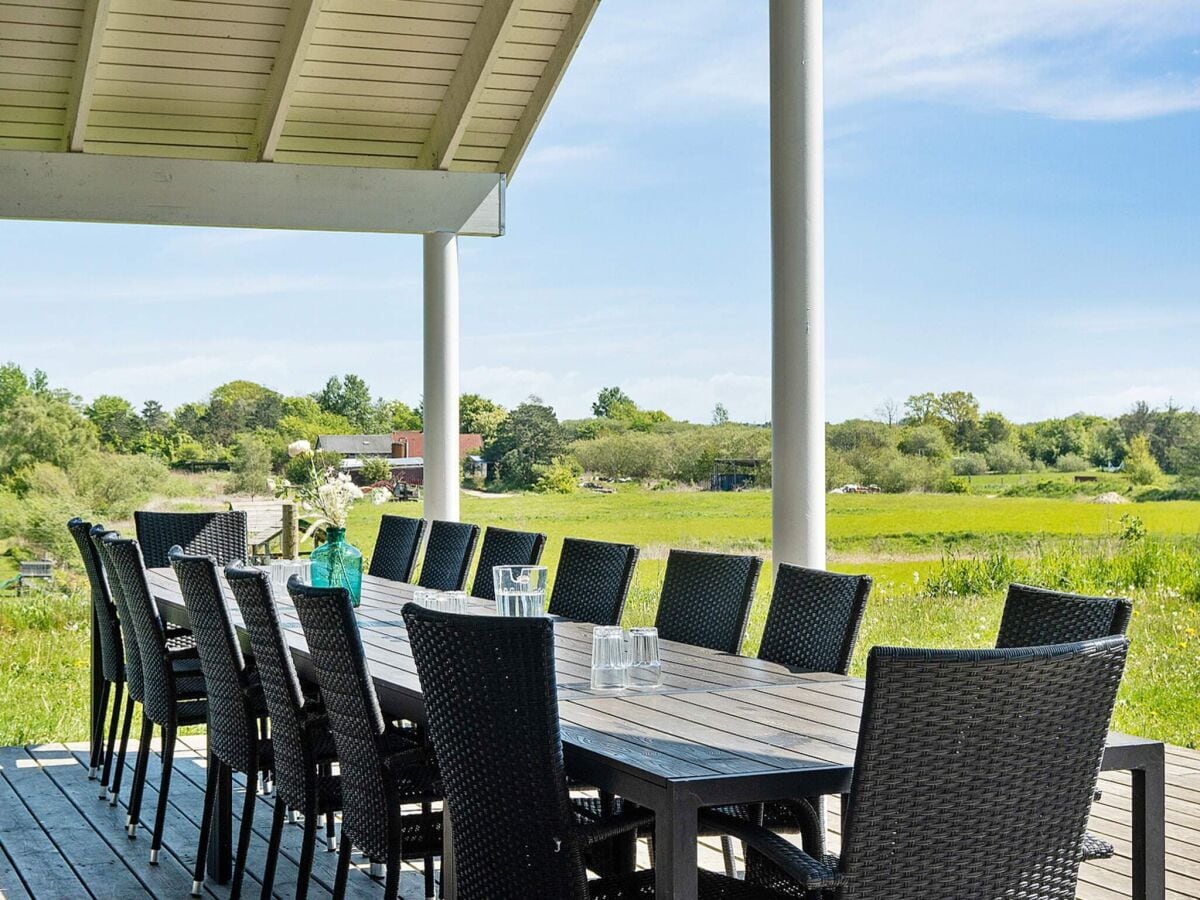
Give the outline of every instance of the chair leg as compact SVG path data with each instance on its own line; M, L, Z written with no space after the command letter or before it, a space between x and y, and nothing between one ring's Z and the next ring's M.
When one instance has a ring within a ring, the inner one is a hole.
M208 846L216 795L220 763L210 754L208 758L204 802L194 874L194 878L191 889L191 895L197 897L201 895L206 867Z
M271 830L263 873L261 900L271 900L273 893L273 889L278 858L280 851L284 818L284 805L276 796L276 801L273 805Z
M103 769L101 773L99 799L108 799L108 786L110 779L114 752L121 712L123 697L123 683L117 683L115 689L111 720L109 727L106 748L101 744L103 760Z
M327 852L333 852L337 849L336 830L336 817L334 811L328 811L325 816L325 824Z
M736 878L736 865L735 852L732 838L728 835L721 835L721 841L722 851L726 875L730 878Z
M399 889L402 864L401 859L402 843L398 836L389 844L386 862L386 872L384 896L384 900L400 900Z
M233 875L230 891L230 900L239 900L244 876L252 830L253 819L258 796L253 786L256 776L252 773L246 776L244 801Z
M315 845L317 826L317 811L315 799L306 806L304 814L303 833L297 883L297 900L303 900L306 896L315 854Z
M157 864L162 844L169 794L176 740L176 729L171 726L162 726L161 765L162 769L155 823L150 853L150 864Z
M123 776L128 740L134 712L135 702L132 697L127 697L125 708L125 712L118 752L115 763L115 770L108 793L109 805L113 807L117 805Z
M140 816L141 806L148 763L148 759L153 732L153 722L145 714L143 709L143 722L136 766L134 772L134 780L131 791L128 821L128 837L135 838Z
M434 885L433 858L432 854L428 854L423 858L424 875L425 897L430 900L434 897ZM422 825L425 830L432 831L432 808L430 802L424 802L422 806Z
M332 900L344 900L346 892L348 877L348 872L352 848L349 837L343 829L340 845Z
M102 763L104 736L104 725L109 699L111 684L105 679L101 685L100 692L94 712L94 718L91 724L91 735L88 778L93 781L97 777Z

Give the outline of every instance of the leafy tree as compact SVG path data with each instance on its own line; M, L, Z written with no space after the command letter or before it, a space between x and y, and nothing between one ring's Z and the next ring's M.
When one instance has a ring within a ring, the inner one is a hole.
M880 422L861 419L851 419L839 424L827 426L827 442L832 449L846 452L863 449L878 449L894 447L896 442L895 431L890 427Z
M730 420L728 411L723 403L718 402L714 407L712 414L712 424L716 426L728 424Z
M938 416L938 400L937 395L931 392L927 392L910 396L904 403L905 415L901 423L909 425L933 424Z
M265 495L271 491L268 482L271 472L271 450L266 441L257 435L243 434L238 439L234 449L234 458L231 466L233 475L227 487L231 493L244 493L252 496Z
M982 453L966 453L955 457L951 461L951 470L955 475L964 476L971 476L987 474L988 469L988 462Z
M980 431L983 442L989 446L1007 444L1012 438L1014 432L1012 424L999 412L990 411L982 415L980 422Z
M364 459L360 472L363 483L372 484L379 482L390 482L392 478L391 468L387 460L376 457Z
M98 442L94 426L81 415L79 411L62 399L32 393L18 398L0 421L0 475L7 475L38 462L46 462L65 469L74 458L97 449Z
M969 450L979 446L979 403L972 393L964 391L954 391L940 394L937 399L936 408L948 440L956 450Z
M354 426L342 415L326 411L311 396L285 397L282 403L283 414L276 426L276 430L286 442L302 439L315 443L320 434L355 434Z
M101 444L105 447L120 452L130 452L137 446L143 433L144 425L131 403L123 398L112 395L99 395L84 411L85 415L97 428Z
M997 443L989 447L985 453L988 467L992 472L1003 474L1025 473L1031 470L1032 462L1027 454L1011 443Z
M395 431L420 431L423 427L423 419L422 412L400 401L395 401L388 404L389 424L388 430Z
M1051 419L1025 426L1020 432L1020 444L1031 457L1051 466L1061 456L1072 454L1083 455L1086 451L1086 434L1079 420L1068 419Z
M221 445L232 444L238 434L264 429L274 429L283 413L282 395L262 385L247 380L236 380L220 386L212 392L207 408L200 413L198 427L185 429L199 437L207 438ZM177 421L181 418L177 412Z
M1059 457L1055 462L1055 469L1060 472L1080 472L1087 471L1090 467L1089 461L1079 454L1075 453L1068 453Z
M1129 443L1129 450L1125 460L1125 472L1133 483L1139 485L1146 485L1151 484L1161 476L1162 472L1151 451L1149 439L1146 435L1137 435Z
M501 477L511 484L528 487L536 481L538 466L549 465L564 449L563 432L553 409L536 396L532 396L513 410L499 428L495 439L487 451L488 459L499 464Z
M481 434L485 447L494 441L498 430L508 415L504 407L478 394L468 393L460 396L460 432L466 434Z
M593 415L599 418L621 418L613 415L614 407L618 408L631 406L636 407L631 398L618 386L602 388L592 406Z
M0 367L0 412L4 412L11 408L19 398L32 392L31 383L20 366L10 362Z
M901 452L907 455L924 457L929 459L938 460L944 459L950 455L950 447L941 429L933 424L911 426L905 429L901 436L898 446Z
M148 400L142 405L141 418L145 429L150 432L162 433L170 426L170 416L159 402L154 400Z
M368 385L359 375L347 374L342 378L334 376L329 379L324 388L314 397L323 410L344 416L359 431L367 434L369 426L376 420L378 411L373 403Z

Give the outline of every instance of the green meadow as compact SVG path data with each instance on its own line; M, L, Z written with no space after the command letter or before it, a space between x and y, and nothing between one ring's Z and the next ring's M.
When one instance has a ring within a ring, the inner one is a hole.
M867 648L876 644L985 648L993 642L1002 606L1003 585L1015 578L1067 589L1129 595L1135 601L1130 662L1116 713L1115 727L1192 747L1200 746L1200 501L1103 505L1070 499L994 497L976 494L830 495L828 529L831 569L872 575L875 583L853 671L862 674ZM668 550L673 546L770 555L770 494L759 491L723 494L691 491L654 491L622 485L617 493L463 495L462 517L477 524L543 531L549 538L543 561L554 570L564 536L635 543L642 550L625 624L652 623ZM81 575L67 571L49 589L0 594L0 746L52 739L79 739L86 733L87 596ZM370 555L381 514L421 515L420 503L360 504L352 514L348 537ZM743 651L755 653L765 619L771 589L770 567L765 566ZM1127 542L1127 515L1144 525L1144 536ZM16 570L10 560L0 555L0 581Z

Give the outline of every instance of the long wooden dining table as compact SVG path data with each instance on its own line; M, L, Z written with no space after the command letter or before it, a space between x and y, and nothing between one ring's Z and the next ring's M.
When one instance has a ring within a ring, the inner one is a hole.
M590 686L591 624L555 618L556 669L564 751L569 772L582 781L633 801L655 812L656 898L690 900L697 896L697 812L706 806L763 801L799 796L840 795L850 790L864 684L861 680L832 674L794 671L778 664L667 641L661 642L662 685L642 690L593 690ZM362 604L357 611L364 649L383 712L395 719L424 720L422 693L400 611L416 587L364 575ZM1112 733L1105 749L1103 769L1132 771L1132 879L1134 900L1162 900L1165 896L1165 748L1161 742ZM232 788L228 778L220 787L208 862L209 877L220 884L229 880L232 836ZM171 569L151 569L147 577L163 618L178 625L190 624L177 582ZM300 624L285 591L275 594L297 670L302 677L316 680ZM448 838L443 867L447 898L454 899L453 852ZM471 613L495 614L494 603L472 599ZM235 604L230 599L230 610L247 650L249 645Z

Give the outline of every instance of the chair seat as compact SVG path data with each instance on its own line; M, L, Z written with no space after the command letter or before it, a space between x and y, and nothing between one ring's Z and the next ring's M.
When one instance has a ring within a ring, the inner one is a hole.
M177 726L185 726L201 725L207 723L208 707L206 699L195 699L179 702L177 710Z
M764 887L701 869L698 873L698 897L702 900L785 900L789 895ZM653 870L646 870L627 876L604 878L588 882L590 900L635 900L639 898L653 898L655 894L655 874Z

